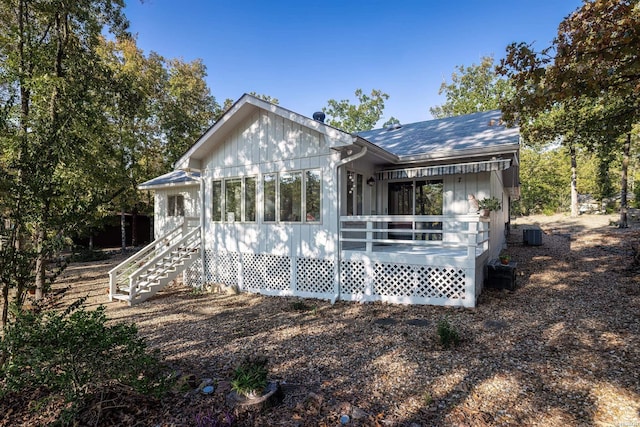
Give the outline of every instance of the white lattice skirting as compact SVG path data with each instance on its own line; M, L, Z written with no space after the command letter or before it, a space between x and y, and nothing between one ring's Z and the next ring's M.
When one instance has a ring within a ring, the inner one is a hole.
M210 283L222 283L226 285L238 285L245 290L273 295L286 295L332 299L339 293L342 300L373 301L379 300L406 304L465 305L465 285L467 274L464 268L454 267L431 266L365 261L341 261L340 286L336 284L335 264L333 260L305 258L295 258L266 254L255 254L205 251L205 282ZM185 273L185 282L191 286L200 286L202 282L201 260L197 260Z
M380 300L401 303L447 305L463 305L465 298L465 288L466 276L465 269L453 267L443 267L390 263L355 261L341 261L341 298L362 301L373 301Z

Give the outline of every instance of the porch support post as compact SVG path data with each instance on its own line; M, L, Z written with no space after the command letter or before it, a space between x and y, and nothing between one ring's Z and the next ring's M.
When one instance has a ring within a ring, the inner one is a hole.
M206 270L205 241L205 217L206 213L205 208L205 202L206 198L205 191L206 186L205 183L205 171L204 169L200 171L200 214L199 223L200 231L200 245L201 271L201 279L200 288L202 288L206 283L207 274Z
M473 219L468 222L468 235L466 272L465 277L465 296L463 305L468 308L473 308L476 304L476 292L477 264L476 254L478 231L478 219Z
M366 221L366 240L367 238L366 245L366 250L367 254L372 252L373 242L372 243L373 236L373 232L371 231L373 228L373 223L370 219Z

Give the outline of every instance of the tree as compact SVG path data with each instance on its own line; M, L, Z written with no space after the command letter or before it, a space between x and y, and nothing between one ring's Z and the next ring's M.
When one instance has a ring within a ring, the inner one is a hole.
M105 63L109 65L112 78L111 97L105 109L112 124L111 135L119 166L119 173L113 179L125 188L118 198L113 210L121 210L122 234L122 249L127 248L124 233L124 212L132 212L132 228L135 229L137 213L153 211L152 201L137 190L137 184L171 170L173 164L188 148L212 124L215 113L219 107L205 82L206 68L200 59L188 63L179 59L168 60L153 52L146 56L136 45L135 39L124 38L104 42L102 53ZM134 237L136 232L132 232L132 244L136 244Z
M215 112L218 106L205 81L206 74L206 68L200 59L187 63L178 59L168 60L168 79L165 83L166 87L164 99L161 101L160 124L165 139L165 164L170 168L204 132L212 125Z
M498 109L500 99L508 95L510 88L508 80L499 76L495 71L493 56L482 57L480 65L473 64L467 68L462 65L456 67L457 72L452 73L451 83L443 82L438 93L440 95L445 94L446 102L442 105L430 108L430 112L436 119Z
M370 95L365 95L361 89L357 89L354 93L359 103L354 105L348 100L337 101L333 99L328 100L328 107L325 107L321 110L328 116L327 123L346 132L355 132L373 129L376 124L380 119L384 110L385 102L389 97L389 95L379 90L372 90Z
M640 68L638 57L640 50L640 11L636 0L590 0L560 23L557 36L552 45L537 53L531 44L519 43L510 45L507 49L507 55L499 67L501 74L510 77L516 93L503 104L506 119L512 122L518 121L523 128L534 128L542 122L540 118L556 113L566 125L554 131L555 135L570 143L577 141L599 150L623 151L623 156L628 159L630 148L630 138L622 135L628 135L639 116ZM620 227L626 227L626 183L622 182ZM567 129L576 137L568 138ZM622 175L625 182L626 171L623 166Z
M0 210L10 230L10 249L3 254L11 257L0 262L3 296L9 286L18 286L18 296L23 295L24 288L32 279L36 288L36 298L41 298L48 278L46 273L47 259L58 248L66 234L77 230L86 214L113 196L112 191L105 183L104 169L95 167L96 160L108 151L108 140L102 137L108 122L102 114L103 89L107 80L101 61L96 52L103 30L123 35L127 25L120 0L80 0L75 2L20 0L4 0L0 5L0 42L3 47L0 57L0 92L3 99L3 124L0 130L2 171L12 195L1 199ZM14 269L17 265L33 267L28 277ZM6 297L2 309L6 313Z

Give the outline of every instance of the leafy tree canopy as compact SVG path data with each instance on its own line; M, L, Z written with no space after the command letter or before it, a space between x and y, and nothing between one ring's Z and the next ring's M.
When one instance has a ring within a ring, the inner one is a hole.
M436 119L498 109L500 99L508 94L510 86L507 79L502 78L495 72L493 56L483 57L479 65L473 64L467 67L461 65L456 67L457 72L452 73L451 83L443 82L439 91L440 95L444 94L447 100L444 104L430 108L430 112Z
M321 109L328 116L327 123L332 126L339 128L347 132L355 132L373 129L382 116L386 100L388 100L389 95L379 90L372 90L370 95L365 95L361 89L357 89L355 93L358 103L353 105L349 100L337 101L333 99L328 100L328 106Z

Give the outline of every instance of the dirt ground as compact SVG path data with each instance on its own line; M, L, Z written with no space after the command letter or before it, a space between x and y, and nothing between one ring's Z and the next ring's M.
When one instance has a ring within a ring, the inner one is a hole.
M508 251L518 264L516 291L484 289L475 309L352 303L308 300L303 304L293 298L197 293L178 284L169 287L150 300L132 308L118 302L107 302L107 271L122 259L117 256L105 262L72 264L55 286L57 290L68 287L60 306L87 294L90 308L104 303L112 321L135 322L151 347L159 349L169 365L181 375L213 380L216 392L205 396L196 390L174 393L161 401L144 405L144 417L136 419L137 425L194 426L198 416L232 414L238 426L336 426L341 418L354 426L640 426L640 280L633 266L631 244L640 242L640 230L634 216L628 229L615 229L616 216L582 216L576 219L563 215L518 218L512 222ZM283 383L284 397L280 404L267 410L235 412L227 401L231 372L245 355L266 355L270 362L270 377ZM437 342L437 323L445 318L456 327L463 341L457 346L447 350ZM522 229L534 226L542 228L542 246L525 246L522 241ZM24 414L15 414L0 425L32 425ZM101 418L122 423L115 413Z

